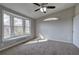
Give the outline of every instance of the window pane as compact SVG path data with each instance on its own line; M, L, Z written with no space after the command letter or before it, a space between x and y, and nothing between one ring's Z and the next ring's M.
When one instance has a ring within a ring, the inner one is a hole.
M25 20L25 34L30 34L31 33L30 30L30 21L29 20Z
M4 13L3 18L4 30L3 35L4 33L4 37L2 38L9 38L11 33L10 28L10 16L6 14L5 15Z
M15 36L19 35L23 35L23 24L22 26L23 20L19 18L14 18L14 30Z

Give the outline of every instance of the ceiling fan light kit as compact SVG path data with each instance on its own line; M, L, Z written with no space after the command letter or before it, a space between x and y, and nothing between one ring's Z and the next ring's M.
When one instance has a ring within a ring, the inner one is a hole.
M41 8L40 9L41 12L46 13L46 7L43 7Z
M46 13L47 9L53 9L57 7L53 6L47 6L48 3L39 3L41 4L37 3L32 3L35 5L41 8L36 9L35 12L40 10L42 13Z

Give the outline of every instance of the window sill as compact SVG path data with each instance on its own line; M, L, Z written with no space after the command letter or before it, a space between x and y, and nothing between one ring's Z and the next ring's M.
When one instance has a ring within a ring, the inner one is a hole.
M8 40L3 42L0 46L0 51L2 51L3 50L11 47L19 44L23 42L25 42L29 40L33 39L33 36L29 35L27 36L26 35L22 36L13 38L10 38L14 40Z
M14 40L18 40L22 38L26 38L32 35L22 35L24 36L19 36L6 39L3 39L3 42L14 41Z

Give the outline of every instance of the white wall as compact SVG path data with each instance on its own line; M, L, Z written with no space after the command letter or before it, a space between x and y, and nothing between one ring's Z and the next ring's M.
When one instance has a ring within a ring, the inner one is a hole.
M65 10L59 12L49 15L47 15L47 16L37 20L36 24L37 26L36 25L37 31L37 36L39 36L39 33L45 37L46 38L50 40L54 40L59 41L71 43L73 42L72 37L73 36L72 33L72 27L73 29L72 24L73 17L74 13L73 15L74 9L74 7L70 7L72 8L69 8ZM47 18L51 18L49 17L57 17L60 19L56 21L50 21L46 22L42 21Z
M79 3L77 6L76 4L75 11L75 16L73 22L73 44L75 44L79 49Z

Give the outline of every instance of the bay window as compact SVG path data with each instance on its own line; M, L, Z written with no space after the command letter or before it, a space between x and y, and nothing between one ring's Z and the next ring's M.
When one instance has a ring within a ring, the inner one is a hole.
M25 36L31 35L31 23L29 19L28 20L24 20L27 18L23 18L19 16L19 17L14 14L10 13L5 13L4 11L3 16L3 39L10 40L10 39L18 36L22 36L25 35L23 36L27 35Z

